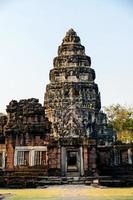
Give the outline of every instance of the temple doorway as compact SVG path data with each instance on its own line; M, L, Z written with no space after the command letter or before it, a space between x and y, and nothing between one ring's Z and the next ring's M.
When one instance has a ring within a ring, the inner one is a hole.
M74 171L78 171L78 152L76 151L67 151L67 171L69 172Z
M83 160L82 147L76 147L76 148L71 146L69 147L62 146L61 149L61 166L62 176L83 176L84 172L83 167Z

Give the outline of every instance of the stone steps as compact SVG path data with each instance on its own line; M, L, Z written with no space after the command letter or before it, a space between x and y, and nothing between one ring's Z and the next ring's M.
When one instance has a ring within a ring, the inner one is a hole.
M45 187L48 185L56 185L67 184L78 185L80 184L91 185L95 187L99 186L99 184L105 186L117 186L115 187L122 186L127 186L127 185L131 186L132 185L133 187L133 176L124 176L114 177L108 176L90 177L92 176L86 177L67 177L43 176L29 176L25 175L27 176L4 176L0 178L0 187L9 187L16 188L35 187Z

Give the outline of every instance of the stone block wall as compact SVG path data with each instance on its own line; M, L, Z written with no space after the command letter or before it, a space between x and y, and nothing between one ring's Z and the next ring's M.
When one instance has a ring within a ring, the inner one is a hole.
M49 147L48 154L48 162L49 174L52 175L57 175L61 173L61 165L60 161L61 151L59 146L53 146L55 147L51 146L53 147Z

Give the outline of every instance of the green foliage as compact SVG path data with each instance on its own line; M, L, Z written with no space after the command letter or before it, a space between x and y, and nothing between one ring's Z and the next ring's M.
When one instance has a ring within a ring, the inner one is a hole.
M107 115L108 119L109 126L114 127L112 128L116 131L118 140L122 141L123 142L132 142L133 140L133 107L122 106L119 104L115 104L117 105L112 105L108 107L105 107L105 111Z

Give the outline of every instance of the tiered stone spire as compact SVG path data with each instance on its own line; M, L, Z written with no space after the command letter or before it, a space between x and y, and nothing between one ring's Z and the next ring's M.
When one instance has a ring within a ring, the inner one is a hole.
M50 84L47 84L44 104L46 109L46 114L48 118L52 123L52 134L59 137L79 137L83 136L92 137L96 134L96 130L99 126L98 124L99 116L102 116L102 118L106 118L104 114L100 114L101 103L100 99L100 95L97 84L94 82L95 78L95 71L91 67L91 58L85 54L85 47L81 45L80 39L76 32L71 28L66 34L61 44L58 49L58 56L54 58L53 64L54 68L50 72Z
M54 60L54 67L63 67L68 66L66 67L75 66L88 66L88 68L91 64L91 60L90 57L85 55L85 50L84 46L81 45L79 36L77 36L76 32L72 29L70 29L66 34L61 45L58 49L58 55Z

